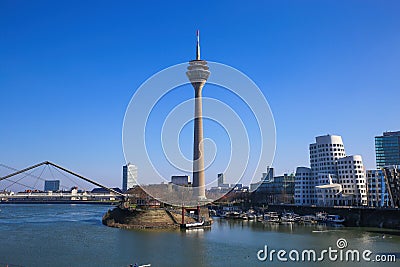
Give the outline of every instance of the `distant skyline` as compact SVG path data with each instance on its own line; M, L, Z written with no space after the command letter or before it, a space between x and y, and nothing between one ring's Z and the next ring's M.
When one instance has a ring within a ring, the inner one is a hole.
M109 186L122 186L122 167L125 163L122 148L122 124L126 108L137 88L149 77L167 67L194 59L195 49L195 31L201 29L202 58L232 66L249 76L261 89L271 108L276 124L276 153L273 165L276 174L294 171L297 166L309 166L309 144L314 142L316 136L327 134L342 135L347 154L361 154L366 168L375 168L374 137L385 131L399 131L400 67L400 3L396 1L259 1L202 1L202 4L181 1L155 2L121 1L117 3L106 1L0 1L0 88L1 92L0 105L0 162L18 169L46 160L57 163ZM204 95L212 97L214 92L205 85ZM191 88L183 98L194 94ZM138 176L143 175L138 165Z

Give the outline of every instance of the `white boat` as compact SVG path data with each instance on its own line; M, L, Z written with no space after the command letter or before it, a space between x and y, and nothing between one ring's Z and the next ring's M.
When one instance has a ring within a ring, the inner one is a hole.
M236 219L240 218L240 213L235 211L231 212L227 212L224 217L224 218L229 219Z
M248 220L255 220L256 218L256 216L252 214L248 214L248 216L247 214Z
M317 212L316 215L316 220L322 222L320 221L325 221L328 215L328 213L324 212Z
M280 222L280 220L279 216L277 212L268 212L264 214L264 220L265 222L278 223Z
M282 222L292 223L296 222L300 220L300 216L299 215L292 212L286 212L282 214L281 219Z
M204 225L204 221L201 222L189 223L183 225L183 227L187 229L191 228L202 227Z

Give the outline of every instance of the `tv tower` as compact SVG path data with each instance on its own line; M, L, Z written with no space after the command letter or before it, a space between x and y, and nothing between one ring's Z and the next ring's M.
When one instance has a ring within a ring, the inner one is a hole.
M195 102L194 125L194 138L193 161L193 184L195 196L200 200L206 200L205 191L204 157L203 132L202 107L202 90L210 74L209 68L206 61L200 59L200 50L199 29L197 31L196 59L189 61L188 70L186 74L195 91Z

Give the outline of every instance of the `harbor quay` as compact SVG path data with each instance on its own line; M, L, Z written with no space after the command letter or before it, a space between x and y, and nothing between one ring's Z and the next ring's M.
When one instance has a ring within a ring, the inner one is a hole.
M376 208L354 207L325 207L307 206L285 205L268 205L267 210L271 211L280 212L291 211L301 215L314 214L323 211L329 214L334 214L338 215L344 219L343 225L350 227L372 227L396 229L400 229L400 209L384 208Z

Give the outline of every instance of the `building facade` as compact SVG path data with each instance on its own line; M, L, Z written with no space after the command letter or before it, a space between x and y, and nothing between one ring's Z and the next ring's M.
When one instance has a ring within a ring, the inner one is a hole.
M272 204L287 203L294 204L295 180L295 174L286 174L279 176L274 176L274 168L267 167L267 172L262 174L262 177L260 181L256 183L250 185L250 191L254 192L255 199L259 202L267 203Z
M376 136L375 139L376 165L378 169L387 166L400 165L400 130L395 132L384 132L382 136Z
M388 193L389 202L389 206L392 207L399 208L400 206L400 166L396 165L392 165L394 166L389 166L382 168L387 189Z
M387 188L384 174L383 170L367 170L366 172L367 186L367 190L368 206L373 207L388 207L389 205L389 200Z
M137 185L138 170L136 165L129 163L128 164L123 166L123 181L122 186L123 192L127 191L128 189L132 188Z
M223 173L219 173L217 176L218 182L218 187L223 188L228 188L231 186L227 183L226 182L225 177Z
M190 176L186 175L174 175L176 176L171 176L171 183L175 185L186 186L188 186L190 183Z
M44 186L44 190L45 192L52 191L52 192L59 191L60 185L60 180L45 180Z
M338 160L338 183L341 184L342 190L339 200L337 205L354 206L361 205L367 206L367 183L365 175L365 170L362 159L361 155L354 155L352 156L347 156Z
M294 194L295 204L300 205L311 205L315 204L315 181L312 176L311 168L307 167L297 167L295 175L295 190Z

